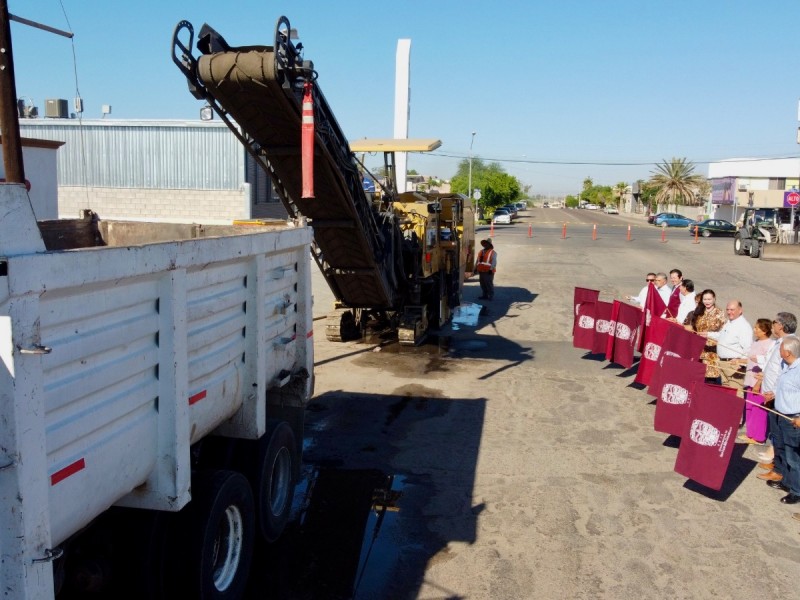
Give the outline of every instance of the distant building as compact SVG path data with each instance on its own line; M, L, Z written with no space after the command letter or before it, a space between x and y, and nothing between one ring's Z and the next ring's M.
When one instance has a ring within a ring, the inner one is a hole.
M710 215L733 222L737 221L747 206L779 207L785 205L786 195L794 189L798 189L800 182L800 158L785 158L783 159L733 159L710 163L708 167L708 178L712 188L712 195L707 207Z
M287 214L267 176L223 122L214 121L85 120L59 119L20 119L21 134L26 137L57 141L63 145L57 156L58 217L77 218L81 209L90 208L102 218L210 223L228 223L237 219L262 218L285 218Z
M27 138L23 137L20 141L22 147L23 165L28 193L36 220L58 219L57 152L64 142ZM5 182L4 164L0 160L0 177ZM0 159L3 155L2 139L0 140Z

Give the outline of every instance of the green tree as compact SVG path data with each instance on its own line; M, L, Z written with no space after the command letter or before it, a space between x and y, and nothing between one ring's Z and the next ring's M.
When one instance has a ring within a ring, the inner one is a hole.
M659 204L694 205L698 204L697 193L705 178L694 172L694 164L683 158L673 158L669 162L665 160L661 163L656 165L649 181L649 186L655 188L655 201Z
M493 209L506 204L517 201L522 196L522 187L517 178L506 173L499 163L484 163L480 158L472 158L472 189L481 189L481 198L477 203L484 211ZM451 192L468 195L469 177L469 159L464 159L459 163L457 172L451 179Z

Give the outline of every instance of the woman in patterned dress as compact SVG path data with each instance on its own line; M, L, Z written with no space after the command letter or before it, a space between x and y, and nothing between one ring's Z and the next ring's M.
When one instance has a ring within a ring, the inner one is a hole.
M685 328L699 333L720 331L725 324L725 316L722 310L716 306L716 296L714 290L707 289L702 292L701 300L694 312L690 324ZM716 349L716 342L711 339L707 339L705 348L701 354L701 359L706 365L706 373L705 377L707 382L721 384L721 375L718 367L719 361Z

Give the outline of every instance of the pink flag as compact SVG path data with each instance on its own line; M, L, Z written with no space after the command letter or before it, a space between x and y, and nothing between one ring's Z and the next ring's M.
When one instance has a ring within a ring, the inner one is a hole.
M574 292L574 298L573 347L591 350L594 342L595 320L595 305L599 297L599 291L585 288L575 287Z
M639 342L639 348L640 352L644 350L644 345L647 341L647 330L652 322L657 319L663 314L666 307L658 292L656 287L651 283L648 287L648 292L643 310L643 318L641 328L641 334Z
M608 343L609 331L613 331L612 320L612 310L613 306L611 302L601 301L598 300L595 305L595 330L591 352L593 354L605 354Z
M653 371L658 362L664 339L668 330L673 324L665 319L655 316L645 330L644 334L646 337L636 376L634 380L637 383L648 385L650 381Z
M706 367L704 363L674 356L668 355L663 357L661 385L656 390L657 402L654 417L654 430L660 432L678 436L682 435L685 428L692 394L695 384L703 384L705 375ZM650 390L654 389L651 382Z
M649 395L659 397L662 382L663 360L666 356L674 356L698 361L706 342L704 338L692 331L688 331L682 326L669 321L672 326L668 328L663 342L659 360L653 369L648 390Z
M674 468L676 472L716 491L721 488L734 446L737 431L742 413L744 400L733 393L724 390L719 386L712 386L704 384L695 384L688 412L688 419L681 436L682 438Z
M751 438L762 443L766 440L767 428L767 411L746 402L745 411L746 435ZM745 392L745 399L763 406L765 399L761 394L750 392Z
M640 308L628 304L615 301L615 305L618 305L618 311L616 315L615 340L613 347L613 354L610 360L626 368L630 368L633 364L634 355L642 317L642 312Z

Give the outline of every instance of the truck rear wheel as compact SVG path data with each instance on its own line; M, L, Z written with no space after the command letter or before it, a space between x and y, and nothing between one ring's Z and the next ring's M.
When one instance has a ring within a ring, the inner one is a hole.
M743 240L741 236L737 235L734 240L734 250L736 255L746 255L746 249Z
M219 470L193 473L192 484L192 500L179 515L181 520L180 535L176 543L183 548L178 551L184 576L176 579L182 595L194 598L232 599L241 597L247 582L254 545L254 506L253 495L247 480L242 474L233 471Z
M272 422L272 427L257 441L244 443L242 459L243 471L251 484L255 499L255 510L257 519L257 528L265 541L274 542L282 533L289 519L294 493L294 476L297 458L296 441L292 428L285 422Z

